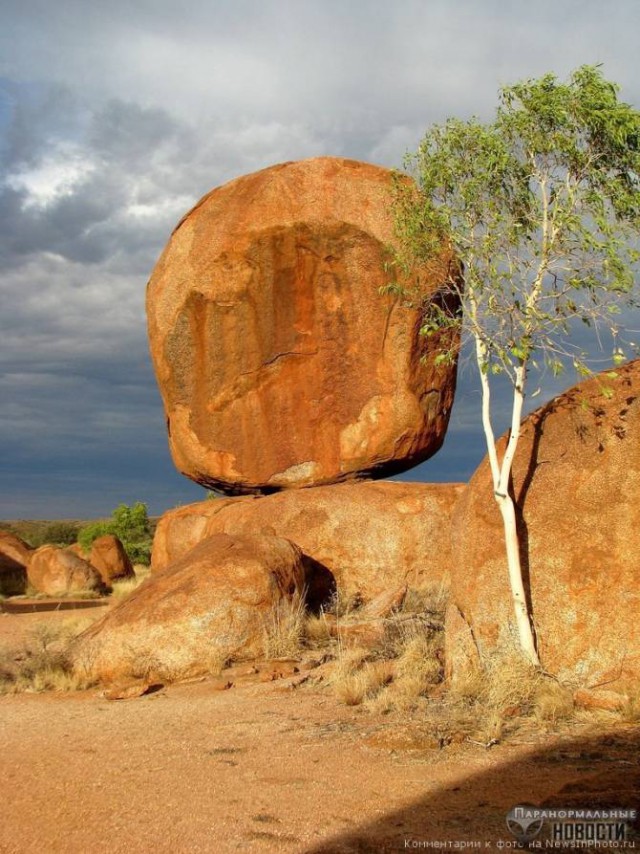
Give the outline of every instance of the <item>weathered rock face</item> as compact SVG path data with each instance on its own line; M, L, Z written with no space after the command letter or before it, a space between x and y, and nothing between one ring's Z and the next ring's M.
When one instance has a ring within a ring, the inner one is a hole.
M234 535L265 530L295 542L317 566L319 596L328 571L333 575L341 593L347 596L358 595L367 601L383 592L404 584L417 589L448 582L450 570L450 519L453 507L464 488L461 484L431 484L388 482L362 482L282 492L271 496L210 500L169 511L161 518L156 531L152 555L152 569L156 571L184 555L204 538L220 531Z
M74 666L85 675L108 682L131 678L171 681L198 676L217 668L228 658L245 658L259 655L263 652L265 628L276 606L303 590L304 570L300 550L286 540L267 535L232 537L220 533L204 541L182 558L149 578L115 608L79 636L72 651Z
M176 561L181 559L196 546L209 537L208 527L212 519L226 507L241 506L248 501L252 503L257 499L251 498L221 498L202 501L178 507L163 514L156 525L151 556L151 572L158 572Z
M154 270L148 287L147 308L151 351L166 413L171 451L177 468L191 479L232 495L338 482L360 475L380 477L408 469L432 455L443 441L453 400L456 367L435 366L428 341L419 335L420 313L378 293L390 275L384 271L385 247L393 241L389 170L355 161L326 157L275 166L234 181L209 193L179 224ZM424 296L437 300L451 299L442 288L448 271L457 268L446 254L424 274Z
M21 538L6 531L0 531L0 593L4 595L16 595L25 593L27 577L27 567L33 551Z
M618 380L608 379L605 375L578 385L526 418L514 465L513 492L520 510L524 561L542 665L548 670L590 686L606 683L608 689L624 690L626 684L640 679L640 551L636 545L640 523L640 359L617 370ZM447 619L447 662L453 676L467 661L490 653L498 645L501 628L514 621L509 591L501 518L492 496L489 467L485 459L473 477L453 516L454 562L450 610ZM602 395L602 385L614 390L611 400Z
M52 596L65 595L86 591L104 592L104 584L98 571L88 562L70 550L50 545L45 545L34 551L27 569L29 583L33 586L36 591Z
M88 554L78 542L77 542L67 546L66 547L67 550L72 552L82 558L88 561Z
M135 574L130 560L121 541L115 535L107 534L95 539L92 545L89 560L90 564L98 570L105 584L110 585L112 581L133 578Z

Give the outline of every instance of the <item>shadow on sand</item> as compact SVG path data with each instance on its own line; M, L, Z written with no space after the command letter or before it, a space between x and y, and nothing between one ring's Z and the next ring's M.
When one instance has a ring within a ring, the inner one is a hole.
M428 797L370 823L308 849L307 854L365 854L419 850L501 850L526 849L507 828L506 817L510 808L519 804L576 809L617 808L640 809L640 727L627 725L623 729L597 737L554 739L553 744L536 749L516 762L497 762L494 768L438 790ZM551 822L546 821L530 850L586 850L570 841L551 847L546 841L553 842ZM601 846L600 850L640 850L640 824L637 818L626 831L626 844ZM429 764L416 764L416 773L428 778ZM555 832L571 835L571 829L566 827Z

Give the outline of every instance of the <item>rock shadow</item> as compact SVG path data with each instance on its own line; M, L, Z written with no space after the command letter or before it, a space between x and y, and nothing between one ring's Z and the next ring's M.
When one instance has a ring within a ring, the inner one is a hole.
M4 596L22 595L26 592L27 586L27 574L25 566L7 555L0 555L0 594Z
M313 614L317 615L330 604L335 595L337 587L334 575L325 565L307 555L303 555L303 562L305 573L305 600L308 610Z
M527 844L520 844L506 825L507 814L512 807L525 804L558 809L640 809L640 726L596 737L559 738L511 762L497 762L489 769L440 787L427 797L341 835L336 836L306 850L305 854L385 854L389 852L415 850L466 850L527 849ZM574 832L563 828L559 831L551 820L546 819L531 848L545 849L558 838L557 834ZM625 830L627 844L619 847L640 849L640 823L637 818ZM415 762L415 773L428 779L430 762ZM565 835L559 849L576 850ZM495 748L497 759L501 747Z

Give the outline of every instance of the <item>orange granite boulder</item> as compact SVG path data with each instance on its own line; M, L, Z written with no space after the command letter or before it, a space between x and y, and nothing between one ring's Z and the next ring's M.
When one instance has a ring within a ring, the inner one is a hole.
M179 223L152 274L146 294L150 348L165 409L171 451L177 469L200 484L229 494L266 493L285 488L329 484L364 476L382 477L408 469L437 452L444 438L455 391L455 366L434 364L437 343L420 336L421 310L407 309L399 299L379 295L390 276L385 267L394 235L390 204L391 172L380 167L341 158L324 157L278 165L233 181L208 193ZM444 282L459 269L445 250L438 262L420 272L421 298L454 304Z
M579 384L525 419L513 469L513 494L517 503L525 584L529 592L540 657L545 669L578 685L624 691L640 681L640 551L636 542L640 523L640 359L616 369L617 379L604 374ZM493 499L489 466L486 458L473 476L454 513L452 587L446 634L448 671L453 677L469 663L492 654L513 630L514 615L510 598L501 516Z
M241 659L262 655L265 644L265 634L278 607L302 593L305 575L302 555L297 547L283 539L263 534L233 537L219 534L205 540L181 558L149 578L117 606L78 637L71 651L74 668L85 676L107 682L131 679L176 681L217 671L228 658Z
M111 534L106 534L94 540L91 547L89 561L99 572L105 584L110 585L112 581L136 577L131 562L123 545L119 538Z
M33 552L27 568L28 580L31 585L37 592L52 596L62 596L84 592L105 592L105 586L98 570L71 550L50 545L44 545Z

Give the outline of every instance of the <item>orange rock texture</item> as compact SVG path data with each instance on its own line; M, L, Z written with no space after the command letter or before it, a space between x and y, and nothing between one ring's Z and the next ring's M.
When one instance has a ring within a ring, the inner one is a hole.
M261 531L270 532L295 542L306 556L312 559L319 575L317 582L319 596L327 571L331 573L342 596L360 596L365 602L388 590L405 584L414 589L423 589L443 583L448 585L451 566L450 521L453 508L464 488L462 484L434 484L371 481L285 491L270 496L207 500L166 512L157 525L152 554L152 570L157 571L183 556L205 538L219 532L235 535Z
M278 606L302 591L305 573L299 548L286 541L269 535L233 537L221 533L204 541L181 559L150 577L117 606L78 637L71 653L75 668L84 675L107 682L130 679L174 681L214 672L229 658L240 659L262 654L265 640L265 629Z
M133 567L121 541L115 535L107 534L95 539L92 544L89 561L99 572L105 584L110 585L112 581L135 577Z
M513 468L513 491L519 510L523 562L542 665L548 670L587 687L599 686L622 691L640 678L640 550L636 541L640 522L640 359L617 369L617 380L602 374L575 387L526 418ZM447 659L450 675L465 667L465 662L492 653L501 642L501 629L514 622L508 582L501 518L492 496L489 466L486 459L475 473L453 516L452 604L447 615ZM610 400L602 391L612 389Z
M33 552L27 568L28 580L32 587L38 592L53 596L65 595L88 591L104 592L104 585L98 570L85 560L70 550L50 545L44 545Z
M165 409L171 450L177 469L198 483L231 494L270 492L284 488L334 483L360 476L382 477L411 468L437 451L445 436L455 388L455 366L434 366L433 345L419 335L420 311L406 309L397 298L382 298L378 290L391 278L384 265L394 236L390 203L391 173L383 168L345 159L325 157L275 166L230 182L206 195L178 225L154 270L148 286L147 309L151 352ZM454 263L444 252L440 261L421 274L422 295L438 301L452 300L442 286Z

